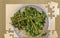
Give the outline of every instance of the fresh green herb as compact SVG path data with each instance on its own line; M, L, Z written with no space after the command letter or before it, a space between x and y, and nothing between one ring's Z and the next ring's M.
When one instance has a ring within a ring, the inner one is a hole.
M46 15L44 11L40 12L35 8L27 6L26 6L24 10L21 12L21 10L19 10L14 14L15 15L11 17L12 25L20 30L21 30L21 29L26 31L27 35L36 36L40 34L39 30L43 30L44 25L46 17ZM42 36L45 35L44 33Z

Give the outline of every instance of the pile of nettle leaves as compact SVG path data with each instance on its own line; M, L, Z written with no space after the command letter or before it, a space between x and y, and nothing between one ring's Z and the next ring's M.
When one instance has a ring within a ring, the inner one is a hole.
M40 12L35 8L27 6L26 6L22 12L20 11L22 10L18 10L11 18L12 24L14 27L19 29L20 30L25 30L28 35L35 36L39 35L41 33L38 31L43 30L46 17L46 13L45 15L44 11ZM47 34L42 34L45 35Z

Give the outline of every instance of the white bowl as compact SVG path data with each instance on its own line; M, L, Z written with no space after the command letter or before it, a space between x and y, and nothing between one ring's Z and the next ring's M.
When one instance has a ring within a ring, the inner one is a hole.
M45 30L48 30L49 23L48 14L47 15L48 11L46 9L38 4L23 4L22 6L17 9L15 13L19 10L21 10L27 6L33 7L37 9L38 9L38 11L42 12L43 10L46 14L47 18L47 24L45 28ZM18 38L21 38L21 34L18 32L16 28L14 28L15 33L17 34Z

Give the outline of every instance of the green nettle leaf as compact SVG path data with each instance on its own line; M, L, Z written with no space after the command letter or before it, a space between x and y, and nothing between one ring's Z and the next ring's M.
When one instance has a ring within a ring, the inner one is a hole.
M26 31L27 35L32 36L36 36L40 34L40 32L38 31L43 30L45 21L46 15L44 11L43 10L41 14L37 9L32 7L26 6L24 10L21 12L21 10L18 10L11 18L12 24L14 27L19 29L20 31L21 29ZM43 34L40 36L45 36L47 34Z

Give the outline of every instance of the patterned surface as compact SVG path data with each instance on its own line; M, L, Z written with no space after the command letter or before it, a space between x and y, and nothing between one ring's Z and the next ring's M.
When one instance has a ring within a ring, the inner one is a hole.
M57 17L57 15L59 15L59 9L57 7L58 4L54 2L49 2L47 6L49 5L52 11L51 13L50 12L48 14L49 15L49 22L50 22L50 25L49 27L48 30L50 30L50 38L55 38L58 37L57 32L55 31L56 29L55 29L55 19ZM9 30L9 32L14 32L7 28ZM44 5L41 5L45 7ZM52 34L52 31L54 34ZM10 36L13 36L13 35L10 35ZM53 4L55 4L55 6ZM52 14L50 15L50 14ZM53 35L55 35L53 36ZM57 36L55 37L55 36ZM49 9L49 8L48 8ZM56 12L57 12L57 13ZM8 34L8 33L7 33ZM10 37L11 38L11 37Z

